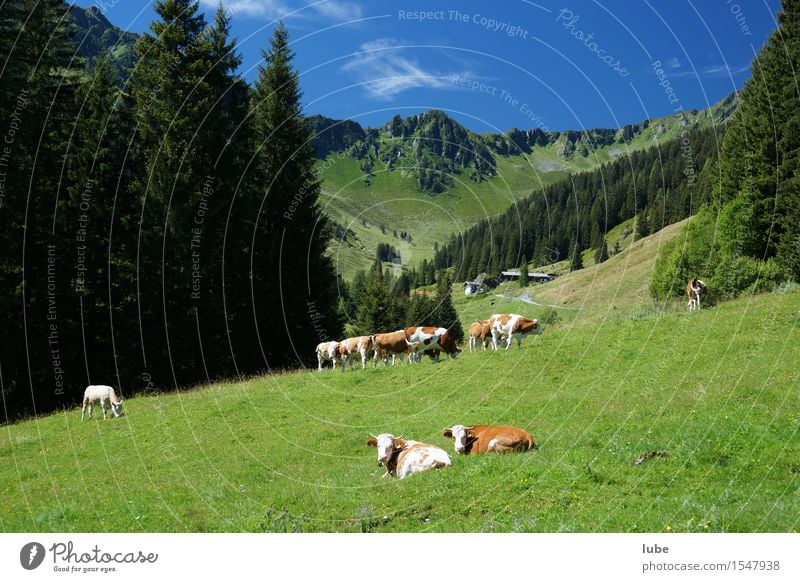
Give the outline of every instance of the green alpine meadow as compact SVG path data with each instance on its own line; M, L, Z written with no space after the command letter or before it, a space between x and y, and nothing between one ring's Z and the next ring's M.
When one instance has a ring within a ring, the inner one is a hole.
M466 6L446 0L434 10L421 2L196 0L110 1L84 6L59 0L11 0L0 7L0 528L3 534L132 533L656 533L640 547L665 548L665 533L797 534L800 516L800 2L793 0L695 5L576 1L568 8L527 1ZM42 544L34 539L18 550L25 571L40 566ZM767 556L759 535L752 560L789 567L785 556ZM467 545L442 563L472 566ZM216 556L233 567L253 557ZM403 575L402 562L382 565Z

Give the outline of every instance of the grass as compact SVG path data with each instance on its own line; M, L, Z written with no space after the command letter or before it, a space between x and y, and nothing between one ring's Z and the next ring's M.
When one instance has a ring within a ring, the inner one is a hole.
M690 314L682 310L660 314L649 308L617 315L595 307L506 352L469 354L445 362L352 371L302 371L214 385L190 391L127 399L122 419L81 421L78 409L0 428L0 528L4 531L136 531L553 532L796 532L800 512L799 361L800 290L788 288L784 292L748 297ZM455 423L510 423L530 429L540 448L536 453L453 458L453 467L400 480L381 479L374 449L364 446L368 433L392 432L452 449L440 428ZM488 295L475 304L459 303L465 322L475 310L493 308ZM636 457L654 449L667 453L634 467ZM590 311L605 313L599 321Z

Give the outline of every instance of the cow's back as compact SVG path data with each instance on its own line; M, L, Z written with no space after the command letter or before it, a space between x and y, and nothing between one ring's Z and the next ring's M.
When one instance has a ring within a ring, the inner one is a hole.
M481 425L472 427L471 431L473 439L469 447L468 454L480 454L488 452L508 452L515 451L522 452L537 448L532 437L527 431L516 427L500 425L490 426Z
M402 450L397 459L397 475L401 478L421 472L442 467L452 466L451 460L448 454L442 449L433 445L422 443L416 443Z

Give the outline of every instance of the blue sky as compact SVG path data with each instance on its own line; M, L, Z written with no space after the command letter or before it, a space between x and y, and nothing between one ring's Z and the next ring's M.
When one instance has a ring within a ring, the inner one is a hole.
M226 0L243 63L240 74L251 83L277 18L284 18L290 33L301 78L306 113L354 119L364 125L379 126L395 115L407 116L432 108L442 109L476 132L504 131L513 127L552 130L616 127L683 110L706 108L744 85L752 58L775 27L779 0L568 0L424 1L310 0ZM82 0L81 5L97 4L113 24L134 32L143 32L154 17L153 3L145 0ZM219 0L199 0L210 21Z

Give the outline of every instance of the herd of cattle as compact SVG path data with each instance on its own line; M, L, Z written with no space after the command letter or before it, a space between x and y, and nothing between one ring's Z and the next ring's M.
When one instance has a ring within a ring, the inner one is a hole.
M455 359L460 351L447 328L412 326L401 330L349 338L339 341L323 342L317 345L318 370L322 371L324 363L330 362L334 370L338 364L343 371L347 364L352 364L360 359L362 368L366 368L367 361L371 359L375 365L381 360L388 365L390 356L393 366L399 356L401 360L409 362L420 361L423 354L427 354L437 362L442 351ZM529 319L517 314L495 314L488 319L474 322L470 327L469 347L472 352L480 342L485 350L490 341L495 351L500 341L506 341L505 348L509 348L515 338L519 346L524 338L533 333L542 333L537 319Z
M419 361L425 352L438 362L441 351L454 358L461 352L447 328L413 326L399 331L361 336L338 341L320 343L317 347L318 369L322 371L324 362L330 362L335 370L338 361L342 370L359 359L365 369L369 358L376 364L381 359L388 365L390 355L393 366L398 356L409 362ZM378 449L378 466L386 466L385 476L396 476L402 478L424 471L451 466L451 459L444 450L436 446L385 433L371 436L365 444ZM538 449L529 432L516 427L483 425L467 426L458 424L444 430L443 436L453 439L455 452L462 454L521 452ZM537 320L514 314L494 314L489 319L472 322L469 332L469 350L476 350L479 344L486 350L489 343L495 351L501 341L505 341L505 349L509 348L516 338L519 347L523 338L531 334L540 334L542 330ZM87 411L91 419L93 403L100 403L105 419L107 405L115 418L121 415L122 403L111 386L96 385L85 388L81 420ZM701 301L709 291L703 281L693 277L687 285L688 307L691 312L701 308Z

